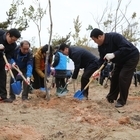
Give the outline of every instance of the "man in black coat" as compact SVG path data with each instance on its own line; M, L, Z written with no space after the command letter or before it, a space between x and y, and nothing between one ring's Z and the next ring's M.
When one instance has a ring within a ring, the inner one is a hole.
M94 42L98 44L98 49L100 56L100 63L102 63L106 58L108 61L112 61L115 65L115 66L111 80L111 84L109 94L108 92L107 98L108 102L113 103L115 99L116 100L117 100L115 107L121 107L125 105L127 100L128 94L129 89L133 75L134 72L137 64L139 60L139 52L137 48L134 45L121 35L117 33L113 32L107 33L103 33L100 29L94 28L96 29L93 29L90 35L90 36L94 41ZM119 92L120 94L119 99L118 96ZM92 75L96 75L96 71L95 73Z
M13 28L14 29L11 29L6 32L4 30L0 30L0 44L4 46L4 49L2 50L0 50L0 98L1 96L0 100L7 102L7 97L6 82L6 75L5 66L5 62L3 58L3 52L4 52L9 62L11 58L17 45L16 45L15 41L16 42L19 37L20 39L20 35L21 36L19 31L18 30Z
M72 79L77 79L78 74L80 69L84 69L84 72L81 78L81 90L83 90L85 86L86 86L89 81L89 79L94 72L98 69L98 61L97 57L92 54L92 53L85 49L77 46L70 46L69 48L69 46L65 44L61 44L59 50L61 50L61 52L65 55L69 56L69 57L74 63L75 68L72 76ZM83 95L84 95L87 100L88 98L88 88L84 91Z

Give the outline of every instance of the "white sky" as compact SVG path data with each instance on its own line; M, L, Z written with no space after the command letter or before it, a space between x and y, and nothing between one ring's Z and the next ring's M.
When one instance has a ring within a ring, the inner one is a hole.
M82 22L81 32L80 37L84 37L85 34L90 40L89 34L86 30L89 24L95 26L93 27L97 27L94 21L93 16L96 17L102 14L103 10L106 6L107 1L109 4L108 3L109 7L112 3L112 8L116 10L117 2L119 0L51 0L52 10L53 30L53 35L58 34L61 36L66 36L69 32L74 30L74 26L73 21L79 14L80 22ZM47 14L43 19L42 24L41 38L42 44L42 45L47 44L49 40L48 28L50 27L49 12L47 7ZM35 25L36 24L30 23L30 26L26 31L22 32L22 35L23 39L31 40L32 37L35 37L35 44L33 45L37 46L39 45L38 40L37 29ZM0 20L1 22L5 20L7 18L6 13L12 2L12 0L5 0L3 1L1 0L0 9L1 11L0 16ZM131 16L133 12L136 12L138 17L140 17L140 12L139 8L140 2L139 0L132 0L128 8L127 15L125 16ZM32 0L24 0L26 7L30 6L28 5L33 5L35 8L35 5ZM121 9L125 9L125 5L131 0L123 0L121 5ZM45 8L48 4L48 0L40 0L43 7Z

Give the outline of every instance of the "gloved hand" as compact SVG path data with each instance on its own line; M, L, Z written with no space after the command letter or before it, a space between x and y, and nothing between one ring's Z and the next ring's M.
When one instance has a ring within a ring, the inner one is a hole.
M94 79L99 78L100 74L99 70L96 70L92 75L92 76Z
M16 67L16 63L15 62L12 64L12 68Z
M114 58L115 58L115 57L114 53L107 53L104 57L104 59L107 59L109 61Z
M4 48L5 48L3 44L0 44L0 50L4 50Z
M9 71L7 70L11 69L11 64L9 63L7 64L5 64L5 70Z
M27 77L26 80L26 81L29 86L30 82L30 77Z

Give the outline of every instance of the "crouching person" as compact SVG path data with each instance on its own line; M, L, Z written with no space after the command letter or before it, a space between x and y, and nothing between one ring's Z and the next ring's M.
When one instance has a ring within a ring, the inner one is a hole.
M22 41L20 44L20 46L16 48L13 56L11 60L12 68L13 66L12 71L13 73L16 78L17 82L18 80L22 82L23 81L23 87L22 96L22 100L28 100L28 95L30 88L28 84L27 83L28 81L29 84L30 82L30 78L32 74L33 60L32 52L30 50L30 43L27 41ZM16 97L12 90L11 86L10 86L10 90L9 92L10 98L7 100L10 102L14 101L16 98ZM15 67L17 66L18 66L18 67L26 78L27 81L27 82L24 82L22 78L14 68ZM12 82L13 84L13 80L11 77L10 81L10 85L11 85Z
M66 77L67 69L66 71L67 64L66 66L67 62L67 56L64 55L60 52L62 51L56 51L53 63L52 62L52 67L54 67L55 71L55 75L56 91L56 95L59 96L59 97L65 95L68 91L66 86L65 88L66 83L65 81Z
M34 61L33 76L34 79L33 84L33 88L35 89L39 89L43 91L45 91L44 83L45 73L45 62L48 49L49 45L48 47L48 44L44 45L43 47L39 48L34 56ZM50 54L48 60L48 66L51 64L52 60L52 48L50 45Z

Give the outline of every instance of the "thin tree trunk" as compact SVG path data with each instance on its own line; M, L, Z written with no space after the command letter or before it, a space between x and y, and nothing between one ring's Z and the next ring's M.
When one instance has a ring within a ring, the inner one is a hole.
M49 9L50 23L50 34L49 38L48 49L46 57L45 66L45 75L44 82L44 86L46 90L46 97L48 101L50 100L50 96L47 86L46 82L47 80L47 71L48 63L50 52L50 46L52 35L52 26L53 26L51 12L51 4L50 0L48 0L49 4Z

